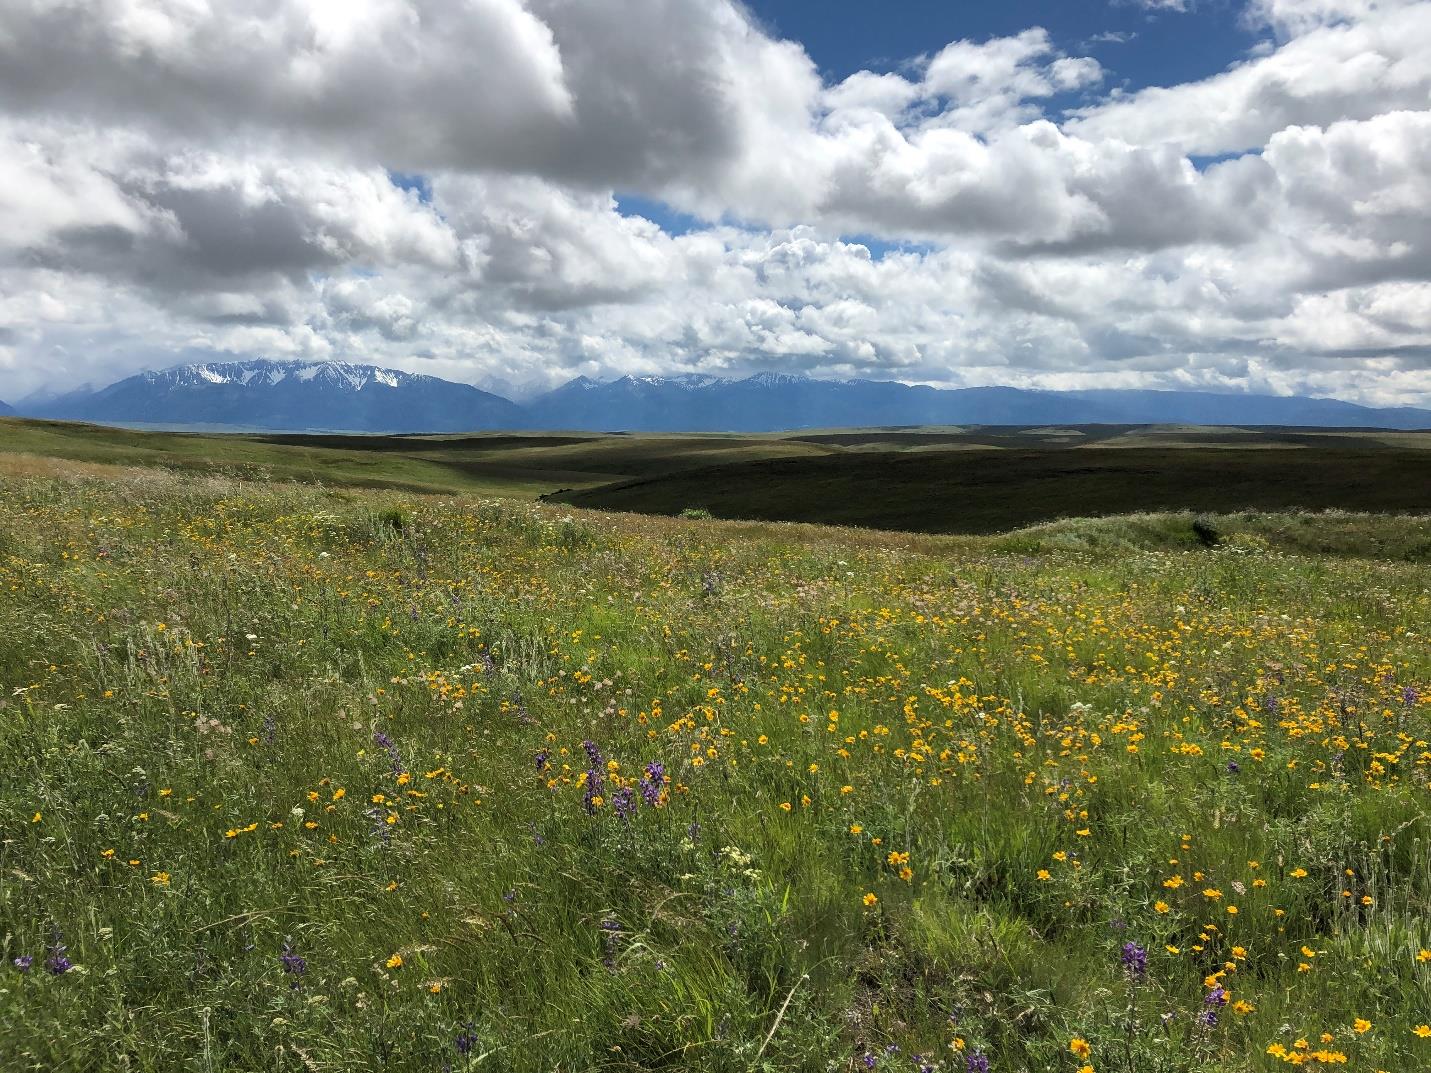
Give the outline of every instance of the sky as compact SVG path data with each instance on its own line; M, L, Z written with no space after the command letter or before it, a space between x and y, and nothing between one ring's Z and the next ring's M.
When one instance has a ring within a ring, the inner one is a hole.
M289 0L9 0L0 7L0 400L15 401L195 360L338 358L428 373L522 398L579 376L784 372L958 386L1186 388L1332 396L1378 405L1431 402L1431 0L1019 0L996 5L943 0Z

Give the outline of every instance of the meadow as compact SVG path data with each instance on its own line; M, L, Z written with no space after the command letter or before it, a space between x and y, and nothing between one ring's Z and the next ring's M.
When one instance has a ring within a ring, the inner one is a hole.
M1207 512L1276 511L1431 512L1431 431L1126 426L897 428L795 431L769 434L658 434L531 432L422 436L331 434L227 434L111 428L74 423L0 418L0 454L110 466L138 466L191 475L431 494L453 493L566 503L583 508L669 515L695 508L725 519L791 521L930 533L996 533L1068 517L1187 510Z
M1048 524L1004 535L940 537L821 527L616 515L483 495L307 486L263 475L146 468L99 454L76 463L9 454L0 471L0 1069L53 1071L880 1070L914 1073L1259 1073L1291 1067L1408 1073L1431 1068L1431 578L1424 516L1162 514Z

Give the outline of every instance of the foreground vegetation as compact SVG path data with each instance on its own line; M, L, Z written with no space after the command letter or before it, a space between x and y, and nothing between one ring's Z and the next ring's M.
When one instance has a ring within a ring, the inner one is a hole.
M40 474L27 463L0 479L0 934L0 1068L8 1070L856 1070L1158 1073L1332 1068L1399 1073L1431 1067L1431 837L1426 814L1431 763L1431 569L1406 552L1426 526L1420 519L1158 517L1058 524L997 538L913 539L843 530L610 516L517 502L319 489L112 468L99 476ZM1303 554L1319 528L1335 535L1337 557Z

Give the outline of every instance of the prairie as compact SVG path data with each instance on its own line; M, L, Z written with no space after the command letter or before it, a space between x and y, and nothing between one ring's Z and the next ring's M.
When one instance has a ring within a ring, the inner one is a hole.
M817 526L610 514L483 494L335 487L144 465L96 449L87 461L0 455L0 1046L4 1070L905 1070L1134 1073L1251 1073L1293 1065L1402 1073L1431 1065L1431 647L1425 517L1295 513L1151 514L1048 522L1005 534L936 536Z

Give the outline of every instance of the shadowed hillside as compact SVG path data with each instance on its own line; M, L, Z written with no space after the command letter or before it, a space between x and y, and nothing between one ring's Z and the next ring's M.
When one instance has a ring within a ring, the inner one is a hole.
M1127 447L1123 449L950 451L848 454L830 457L759 461L690 470L562 494L559 500L582 507L666 515L697 507L726 518L803 521L932 532L996 532L1062 517L1168 510L1232 512L1245 510L1336 509L1382 512L1431 510L1431 456L1418 450L1357 446L1294 450Z

